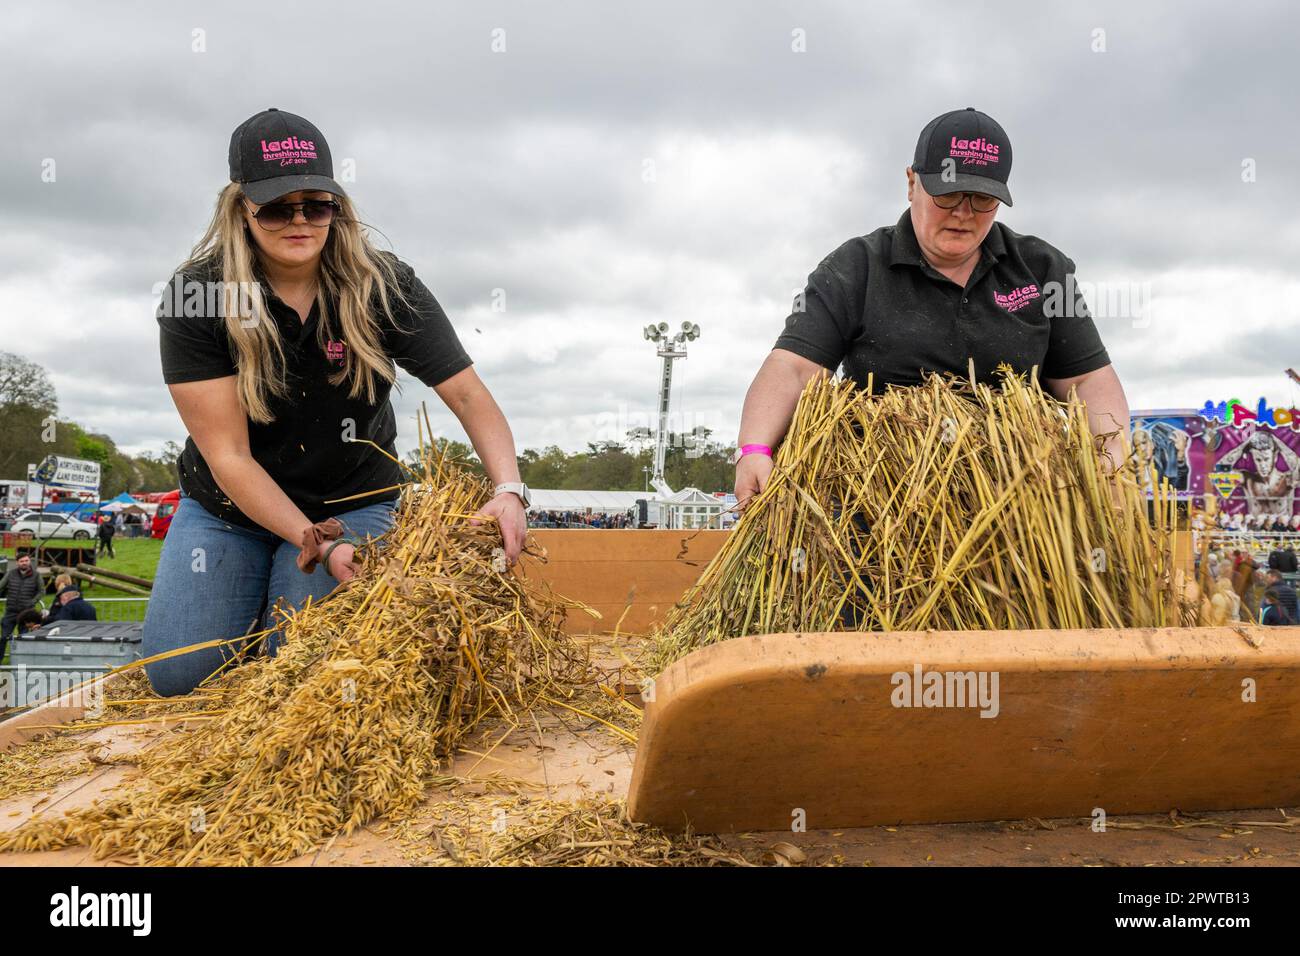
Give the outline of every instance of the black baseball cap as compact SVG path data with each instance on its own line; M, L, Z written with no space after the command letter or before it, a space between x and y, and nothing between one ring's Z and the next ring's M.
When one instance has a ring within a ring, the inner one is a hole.
M293 192L305 190L329 192L334 195L345 196L345 191L333 178L332 160L328 145L318 128L302 117L276 108L270 108L249 118L233 132L229 148L230 180L242 184L244 193L252 202L261 205Z
M974 192L995 196L1008 207L1014 205L1007 187L1012 161L1011 145L1003 128L988 115L971 107L942 114L928 123L918 139L912 168L920 177L923 188L931 195L942 195L955 192Z

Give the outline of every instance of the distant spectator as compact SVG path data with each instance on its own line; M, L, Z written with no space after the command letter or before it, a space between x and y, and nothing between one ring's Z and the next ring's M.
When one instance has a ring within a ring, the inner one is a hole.
M97 544L96 555L102 554L106 550L110 558L115 558L113 546L113 539L116 529L112 516L107 513L101 516L97 534Z
M1259 615L1259 621L1262 625L1271 626L1287 626L1295 623L1295 619L1281 603L1281 597L1275 588L1268 588L1263 595Z
M19 633L26 633L37 629L43 625L44 621L44 615L38 608L30 608L18 614L17 623Z
M1221 625L1240 620L1241 602L1228 577L1218 579L1214 584L1210 601L1213 614L1212 624Z
M1297 594L1295 590L1285 579L1282 572L1271 568L1266 575L1268 589L1278 595L1279 602L1286 611L1292 621L1300 620L1300 610L1297 606Z
M45 618L46 625L57 621L88 620L97 620L97 613L93 605L83 598L80 591L70 586L63 589L56 595L53 606Z
M1233 587L1243 604L1253 615L1257 607L1256 600L1254 595L1255 573L1258 567L1252 556L1247 552L1242 552L1240 559L1236 563L1233 578Z
M6 599L6 610L0 621L0 662L4 657L5 649L9 638L15 628L19 614L34 607L38 599L45 591L45 578L33 564L30 554L22 554L17 558L16 565L10 568L0 580L0 595Z

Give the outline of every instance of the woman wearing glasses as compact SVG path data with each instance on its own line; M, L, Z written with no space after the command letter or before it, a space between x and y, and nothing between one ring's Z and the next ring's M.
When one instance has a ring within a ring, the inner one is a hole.
M231 183L222 190L208 230L165 290L158 311L163 377L189 434L178 467L182 497L163 547L142 635L145 656L275 626L274 607L294 608L325 595L354 574L354 547L390 528L404 475L395 460L396 423L389 395L399 366L435 390L463 425L498 493L482 510L500 526L506 560L514 562L524 544L527 489L520 483L512 435L504 416L479 378L441 307L408 265L373 247L344 190L335 182L329 149L319 130L301 117L271 108L247 120L232 135L229 155ZM184 694L234 659L237 646L186 653L146 666L151 684L162 695ZM275 653L275 634L265 648Z
M847 377L880 393L886 385L918 385L924 372L945 372L965 376L972 361L978 381L994 383L997 364L1005 362L1022 374L1037 366L1040 381L1051 394L1062 399L1076 386L1095 433L1112 432L1106 450L1118 462L1129 420L1126 396L1074 281L1074 262L1040 238L1018 234L994 220L1000 204L1013 205L1007 186L1012 159L1010 143L1002 127L984 113L968 108L940 115L923 129L907 177L909 206L897 223L844 243L819 264L748 391L742 412L735 490L740 503L765 488L772 469L772 449L786 433L803 386L815 375L843 367Z

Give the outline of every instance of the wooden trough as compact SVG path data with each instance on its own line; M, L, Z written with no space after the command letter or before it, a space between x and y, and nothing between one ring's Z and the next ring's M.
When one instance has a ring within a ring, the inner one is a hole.
M710 832L788 830L802 819L808 829L1060 817L1293 806L1300 802L1300 628L1227 627L1112 630L773 634L731 640L700 649L670 666L655 682L638 745L628 802L633 820Z
M1112 632L1010 632L943 634L790 634L738 639L692 654L658 677L636 748L591 721L565 710L522 724L506 737L494 726L456 758L450 774L469 779L523 781L533 797L564 801L588 797L629 798L634 815L675 828L717 829L728 849L752 854L794 844L814 863L890 865L1299 865L1300 769L1300 628L1239 628ZM571 612L570 632L613 632L630 653L689 586L725 538L725 533L544 530L536 532L550 560L524 564L559 592L599 608L602 618ZM78 748L59 758L84 767L84 774L0 801L0 830L11 829L37 813L62 813L101 798L131 771L114 761L148 745L172 725L108 726L87 732ZM981 719L978 708L894 708L892 676L919 663L927 671L998 669L998 716ZM429 846L409 846L381 822L305 854L294 866L426 862ZM84 715L84 690L0 723L0 751ZM45 852L0 854L0 866L101 865L83 846ZM1167 815L1173 810L1232 808L1187 825ZM1104 808L1112 827L1101 835L1091 828L1094 808ZM1257 703L1243 702L1241 680L1253 679ZM804 811L806 831L791 832L795 809ZM434 787L429 807L451 795ZM420 834L441 823L421 816Z

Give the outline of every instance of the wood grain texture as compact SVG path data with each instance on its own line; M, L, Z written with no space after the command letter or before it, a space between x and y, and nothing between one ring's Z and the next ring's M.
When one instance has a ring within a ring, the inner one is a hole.
M643 634L662 621L674 603L682 598L731 532L705 531L535 529L531 533L546 553L544 561L528 555L520 563L525 576L543 581L559 594L588 604L602 615L599 620L578 609L568 611L565 631L572 634L612 632L622 616L621 634Z
M629 799L633 819L669 827L691 826L700 831L789 830L795 810L804 810L808 829L1044 817L1087 817L1100 807L1110 814L1290 806L1300 801L1300 628L1221 627L1116 630L771 634L732 640L696 651L672 665L657 680L641 734ZM925 671L998 673L998 713L986 719L977 707L895 707L898 672L913 675L919 663ZM1255 681L1256 703L1243 702L1243 679Z

